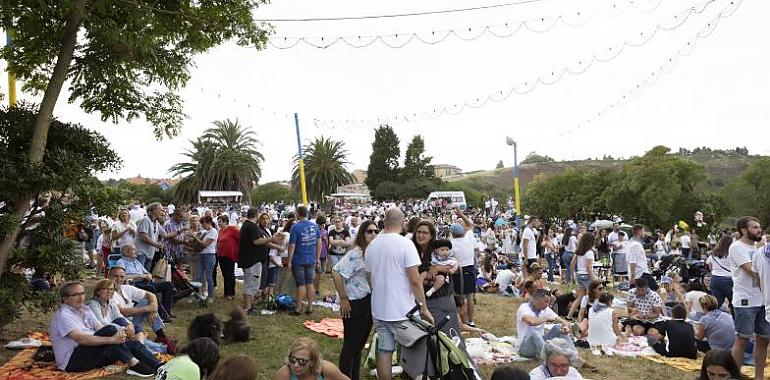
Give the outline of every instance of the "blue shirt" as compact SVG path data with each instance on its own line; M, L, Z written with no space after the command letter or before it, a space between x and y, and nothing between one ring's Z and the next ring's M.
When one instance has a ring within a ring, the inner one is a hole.
M315 264L317 243L320 236L320 231L316 224L307 220L303 220L293 225L290 232L289 244L295 245L292 261L292 266L299 265Z
M718 310L714 310L707 313L698 321L704 328L706 337L710 346L712 349L729 350L731 349L735 341L735 329L734 322L730 314L725 313Z
M145 267L135 258L131 260L125 258L121 258L121 259L117 261L116 265L124 268L127 275L138 275L149 274Z

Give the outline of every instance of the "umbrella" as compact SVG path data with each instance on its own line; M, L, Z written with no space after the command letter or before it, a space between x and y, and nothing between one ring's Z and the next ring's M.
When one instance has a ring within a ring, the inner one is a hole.
M613 226L613 222L609 220L595 220L590 226L590 227L603 229L606 228L612 228Z
M495 227L500 227L500 226L508 224L508 222L502 218L498 218L494 223Z

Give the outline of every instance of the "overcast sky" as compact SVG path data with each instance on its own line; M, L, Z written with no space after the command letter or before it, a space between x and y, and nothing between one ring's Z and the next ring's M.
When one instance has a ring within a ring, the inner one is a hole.
M302 45L286 51L273 48L257 51L227 44L197 58L188 87L181 92L189 118L179 138L156 141L146 122L110 124L67 103L64 92L54 113L62 120L79 122L106 135L125 163L118 173L99 173L100 178L143 177L168 177L167 168L183 159L181 152L215 120L236 119L255 130L265 157L260 183L290 179L292 155L296 153L296 138L292 113L298 111L303 141L322 135L346 141L352 169L366 169L377 118L391 120L404 148L415 134L421 134L434 164L451 163L466 171L493 168L501 158L506 166L512 166L512 149L504 143L507 135L519 141L519 159L532 151L565 160L608 155L619 157L638 155L659 143L673 148L703 146L722 148L745 146L754 154L769 154L770 92L770 30L768 1L744 0L732 17L720 19L710 37L699 39L692 54L664 67L671 71L620 106L608 107L660 69L698 33L731 9L730 0L638 0L626 11L629 1L545 0L507 7L436 15L331 22L274 22L276 36L347 36L387 34L407 34L455 29L464 35L476 35L479 26L499 25L492 30L505 34L519 21L544 17L549 22L528 24L534 29L552 24L555 16L565 15L553 28L540 34L523 29L509 38L497 38L488 34L474 41L462 41L451 36L436 46L415 42L396 50L379 43L358 50L339 44L323 50ZM257 19L337 17L418 12L498 4L494 2L431 0L420 1L279 0L256 11ZM626 47L613 61L595 63L580 75L567 74L554 85L539 85L532 92L452 115L409 123L395 122L395 116L426 112L486 97L516 87L520 92L540 78L549 83L551 71L582 71L593 55L603 59L613 55L623 43L639 44L659 26L668 29L681 23L675 14L690 16L674 30L661 30L642 47ZM686 11L694 6L700 13Z

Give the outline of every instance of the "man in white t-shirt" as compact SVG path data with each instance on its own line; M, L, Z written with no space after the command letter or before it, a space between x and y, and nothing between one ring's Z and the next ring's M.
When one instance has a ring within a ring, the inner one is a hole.
M531 217L528 221L524 230L522 233L521 245L522 253L522 257L526 260L523 264L522 269L525 274L527 273L527 268L533 263L537 261L537 237L535 231L539 225L539 219L536 217Z
M519 355L526 358L538 358L542 352L545 341L556 338L562 338L567 341L572 350L576 350L571 338L569 336L569 323L561 318L548 306L550 303L550 293L545 289L536 289L532 294L529 302L521 304L517 310L516 323L516 328L518 336ZM544 332L544 326L546 323L561 324L561 326L553 326L546 335Z
M768 340L770 340L770 324L766 319L765 299L760 288L761 282L761 272L765 269L758 256L763 255L756 247L756 243L760 241L762 235L759 221L752 217L742 217L736 223L736 228L740 236L739 240L734 241L729 248L728 255L733 283L733 299L736 340L733 347L732 354L737 363L742 363L744 358L744 352L750 339L755 338L753 356L755 367L755 378L764 380L764 370L767 353ZM770 290L765 288L765 292Z
M404 217L402 212L396 208L391 208L386 213L384 223L384 231L368 245L365 258L366 269L370 274L370 280L372 291L371 300L372 314L378 335L377 348L377 379L391 380L391 365L392 355L396 348L395 334L402 322L406 320L406 315L415 305L415 299L420 305L420 313L423 319L433 323L433 318L426 305L422 282L418 269L421 261L415 246L411 241L400 235Z
M452 256L458 261L460 268L453 276L454 290L455 294L462 297L463 303L460 308L460 311L463 316L463 321L471 327L475 327L474 318L474 306L472 300L476 290L475 282L476 280L476 269L474 260L476 249L476 240L473 233L473 222L463 212L459 207L455 207L455 212L460 218L457 223L453 223L450 228L452 247Z
M635 224L632 229L633 238L629 242L627 250L627 259L629 268L630 282L633 284L635 280L642 277L646 277L648 281L648 285L651 290L657 291L658 285L651 273L648 266L648 262L642 242L642 239L644 235L644 226L639 224Z
M506 264L506 269L499 271L495 278L495 282L498 286L498 290L500 294L507 295L513 295L513 290L511 285L515 283L517 279L516 273L513 272L514 265L515 264L511 263Z

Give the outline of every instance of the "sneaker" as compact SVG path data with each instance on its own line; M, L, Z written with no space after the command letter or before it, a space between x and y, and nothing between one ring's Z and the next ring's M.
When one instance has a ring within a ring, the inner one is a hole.
M475 329L476 325L473 321L469 321L465 324L471 327L474 327Z
M140 362L135 365L130 367L129 367L126 373L128 375L146 378L152 377L156 375L156 371L151 368Z

